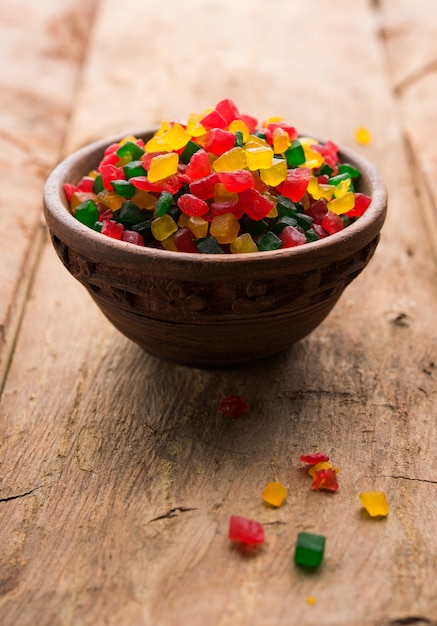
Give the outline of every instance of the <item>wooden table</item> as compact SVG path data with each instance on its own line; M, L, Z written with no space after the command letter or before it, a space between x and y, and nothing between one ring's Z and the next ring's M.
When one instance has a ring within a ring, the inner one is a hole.
M437 18L435 0L320 0L292 1L138 0L3 0L0 6L0 210L2 229L0 276L1 451L0 460L0 622L2 626L392 626L437 624L437 475L436 470L437 288ZM289 351L264 363L230 370L199 370L161 362L138 349L110 326L83 289L61 266L46 236L42 215L42 189L47 174L64 155L92 140L200 111L224 97L232 97L241 109L263 118L278 114L298 127L355 149L378 167L389 190L389 213L375 257L320 328ZM299 465L299 454L320 449L328 452L340 470L337 494L313 492ZM226 531L231 513L263 521L267 540L259 554L246 556L230 544ZM293 564L296 535L301 529L327 537L324 564L311 576ZM359 492L384 489L391 509L387 519L371 519L360 509ZM220 397L239 393L250 402L251 412L235 423L221 417L217 408ZM266 508L260 497L266 482L277 479L290 488L287 500L280 509ZM371 145L357 145L353 133L362 125L374 134Z

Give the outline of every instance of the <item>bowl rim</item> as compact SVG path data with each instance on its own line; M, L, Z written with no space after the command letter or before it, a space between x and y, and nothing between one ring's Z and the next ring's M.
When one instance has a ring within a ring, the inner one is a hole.
M106 147L128 136L149 138L158 128L154 126L139 130L116 134L90 143L78 149L59 162L50 173L44 185L44 216L49 228L55 236L76 250L85 254L93 261L109 261L127 269L134 269L143 263L152 264L156 270L164 263L166 273L185 267L186 272L191 268L198 273L201 266L206 273L211 267L232 272L244 268L252 273L255 267L277 266L292 262L295 269L317 267L327 264L334 258L341 259L349 255L351 251L362 248L376 237L384 224L387 210L387 190L384 182L378 171L366 158L336 142L341 159L358 167L362 178L369 187L371 202L364 214L344 229L323 239L300 246L270 251L235 254L194 254L140 246L106 237L79 222L70 212L63 188L64 183L76 181L97 165ZM311 134L301 133L300 136L309 136L324 142Z

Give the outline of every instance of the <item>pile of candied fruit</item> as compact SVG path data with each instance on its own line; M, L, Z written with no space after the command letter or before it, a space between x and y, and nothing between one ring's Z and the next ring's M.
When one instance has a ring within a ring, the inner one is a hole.
M330 141L322 143L313 138L300 136L295 128L279 117L261 123L252 116L240 113L233 100L225 99L201 114L191 113L187 122L163 122L152 138L147 141L131 136L108 146L97 168L81 178L77 184L65 183L64 190L73 215L82 223L106 236L138 245L189 253L219 254L259 252L298 246L324 238L341 230L365 212L371 201L370 197L354 190L361 173L354 165L340 161L337 145Z

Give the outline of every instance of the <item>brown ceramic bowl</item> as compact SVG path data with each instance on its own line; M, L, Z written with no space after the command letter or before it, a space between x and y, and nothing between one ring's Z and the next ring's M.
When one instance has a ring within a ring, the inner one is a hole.
M280 352L307 335L323 321L337 302L346 286L364 269L375 251L386 212L386 192L384 184L374 167L361 157L346 149L340 151L341 159L358 167L362 173L359 190L370 195L373 199L365 214L341 232L303 246L268 252L234 255L199 255L141 247L106 237L83 225L70 214L63 190L64 182L76 182L100 162L105 146L123 137L115 137L89 145L73 154L58 165L48 178L45 188L45 215L55 250L68 271L85 286L101 310L117 329L148 352L158 357L188 365L203 366L221 366L248 362ZM134 134L148 140L156 129Z

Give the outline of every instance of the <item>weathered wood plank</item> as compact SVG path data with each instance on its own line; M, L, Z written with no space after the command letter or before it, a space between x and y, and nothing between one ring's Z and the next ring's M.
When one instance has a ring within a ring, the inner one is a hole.
M2 53L0 57L0 209L2 217L2 232L7 233L2 242L2 261L0 268L0 388L11 352L32 274L43 239L41 212L41 199L44 180L58 157L67 118L71 109L78 69L81 61L94 2L13 1L7 0L0 5L0 37Z
M380 247L367 271L350 287L335 310L318 330L287 353L261 364L223 371L189 369L159 361L141 352L110 328L79 285L68 276L49 247L45 250L3 395L0 422L3 440L0 512L4 546L1 557L0 620L6 624L147 626L184 624L222 626L309 626L317 622L326 626L397 626L413 616L436 622L437 608L433 575L437 562L434 457L437 435L432 415L436 399L435 270L422 221L410 219L412 208L419 210L380 48L369 3L338 0L336 13L322 0L271 3L279 17L270 30L266 26L265 2L238 3L165 2L155 6L132 0L120 4L109 0L102 4L67 143L68 150L107 132L143 126L167 116L182 116L229 94L246 110L259 115L282 114L298 126L352 145L354 128L365 123L376 137L370 147L356 147L377 164L388 184L391 209ZM310 492L308 478L299 471L298 454L324 448L340 468L340 491L334 495ZM267 544L257 556L244 556L228 544L227 521L233 512L266 522ZM320 572L310 576L294 569L292 559L296 534L301 528L327 535L327 554ZM388 519L370 522L361 514L358 493L367 489L386 489L391 509ZM251 403L251 413L237 422L228 422L216 411L220 396L240 392ZM278 478L291 489L285 505L277 510L265 508L259 497L266 481ZM305 54L305 73L295 69L304 48L320 50L318 57ZM269 77L269 94L255 88ZM142 46L130 49L125 42L139 40ZM174 49L183 52L185 72ZM207 83L211 66L220 68ZM240 37L243 18L248 36Z

